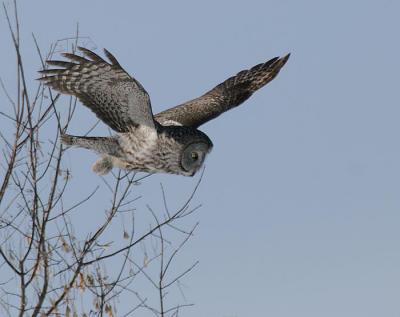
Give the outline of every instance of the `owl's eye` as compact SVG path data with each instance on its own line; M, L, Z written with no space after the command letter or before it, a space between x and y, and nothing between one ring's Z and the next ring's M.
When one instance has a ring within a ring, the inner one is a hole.
M181 158L181 165L183 169L187 172L193 173L197 171L201 166L203 162L206 155L209 151L210 146L202 141L197 143L192 143L184 148Z
M199 157L198 153L196 152L191 152L191 157L193 161L197 161Z

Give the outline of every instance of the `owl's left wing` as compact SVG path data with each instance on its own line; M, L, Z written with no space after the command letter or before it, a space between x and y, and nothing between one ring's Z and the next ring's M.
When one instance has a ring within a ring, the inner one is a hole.
M141 84L128 74L120 65L115 57L105 49L104 52L110 61L109 63L93 52L85 48L78 48L83 52L84 57L69 53L62 54L71 61L47 61L48 64L60 67L59 69L46 69L39 72L44 75L40 80L50 87L63 93L76 96L82 103L93 111L100 119L114 130L118 132L128 132L130 128L139 125L144 125L154 129L155 127L149 96Z
M161 124L176 123L186 126L197 127L227 111L239 105L249 98L254 92L262 87L276 77L280 70L285 64L291 54L288 54L281 58L276 57L264 63L259 64L247 70L244 70L224 81L203 95L199 97L155 115L155 119Z

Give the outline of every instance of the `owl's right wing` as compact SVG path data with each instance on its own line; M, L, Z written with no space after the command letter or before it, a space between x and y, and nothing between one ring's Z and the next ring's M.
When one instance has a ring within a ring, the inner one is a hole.
M114 130L118 132L127 132L133 127L140 125L144 125L155 129L155 123L153 117L149 96L141 84L128 74L120 65L115 57L105 49L104 51L111 63L109 63L93 52L85 48L78 48L83 52L84 57L69 53L62 54L71 61L47 61L48 64L60 67L59 69L46 69L39 72L44 75L40 80L46 85L60 92L76 96L82 103L93 111L100 119Z
M280 58L276 57L264 63L259 64L247 70L244 70L229 78L201 96L177 106L166 110L155 115L155 119L162 124L170 123L175 124L177 123L186 126L197 127L227 111L241 104L251 96L256 91L276 77L280 70L286 63L290 55L289 54Z

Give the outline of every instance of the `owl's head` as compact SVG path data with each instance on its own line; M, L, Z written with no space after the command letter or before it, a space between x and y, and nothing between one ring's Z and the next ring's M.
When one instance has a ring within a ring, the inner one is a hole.
M180 170L178 174L189 176L194 176L196 172L200 169L203 164L208 153L212 150L213 144L206 134L196 129L190 127L176 126L167 128L169 136L175 141L178 148L176 159L178 160L177 164Z
M181 161L180 163L185 175L186 174L192 176L198 171L203 164L206 156L212 149L212 144L200 141L196 141L186 145L181 154Z

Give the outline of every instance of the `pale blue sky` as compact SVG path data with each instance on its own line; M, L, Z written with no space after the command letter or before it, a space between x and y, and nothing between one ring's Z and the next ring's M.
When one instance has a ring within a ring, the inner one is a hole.
M213 316L336 317L399 316L400 312L400 185L399 108L400 2L392 0L374 1L306 1L287 0L211 1L49 1L20 1L20 10L27 74L34 79L39 65L30 36L33 31L44 50L57 39L72 36L78 21L81 34L92 38L89 47L108 48L123 66L141 82L151 95L154 113L196 96L235 73L276 56L291 52L292 56L277 78L240 107L200 127L213 140L214 148L206 163L206 172L195 201L204 205L191 219L200 222L200 227L179 261L183 267L198 259L200 264L185 281L185 295L197 305L183 312L182 316ZM148 203L161 206L160 181L166 188L170 201L178 207L199 179L167 175L155 175L146 180L137 192L142 196L138 209ZM104 183L89 170L96 156L83 150L69 150L65 163L75 175L83 174L75 183L82 191ZM6 26L3 18L0 26L2 58L12 58ZM84 122L95 122L90 111L82 110L83 119L74 121L69 130L72 134L82 134ZM2 75L13 72L11 65L2 61L0 65ZM79 215L83 223L91 221L83 209ZM95 132L107 133L101 128Z

